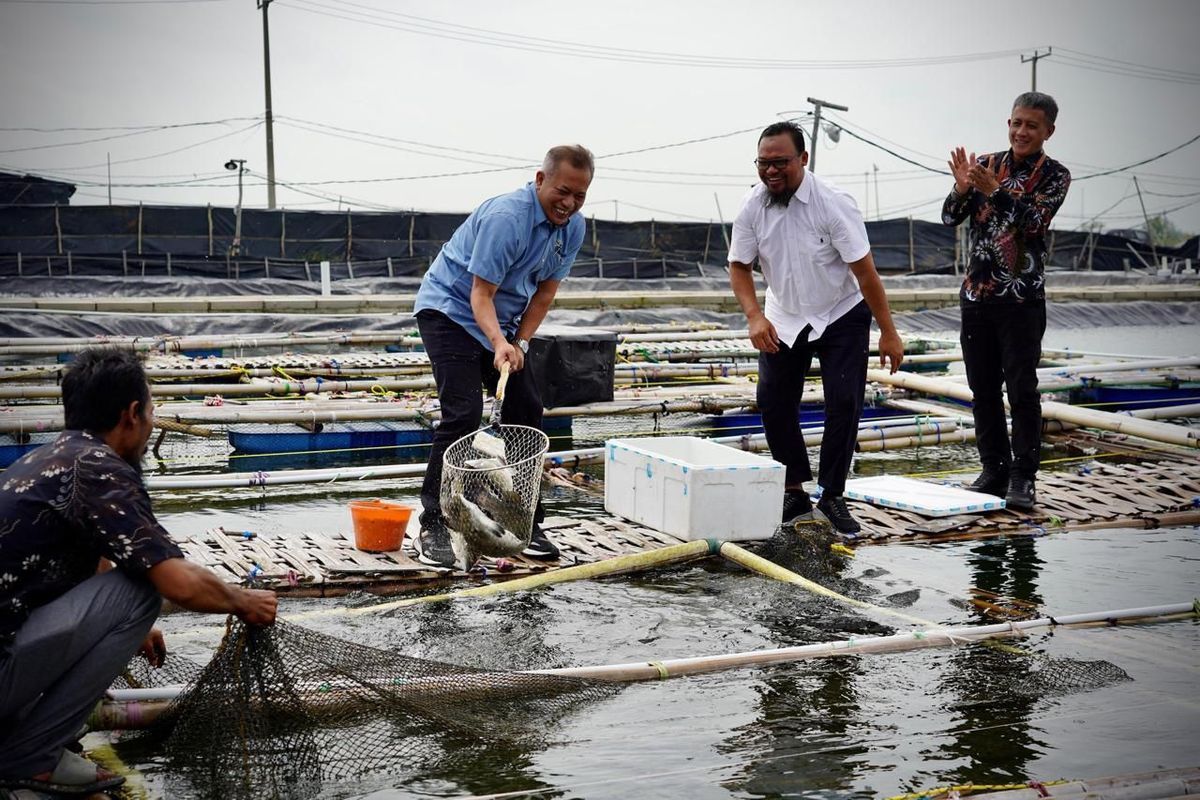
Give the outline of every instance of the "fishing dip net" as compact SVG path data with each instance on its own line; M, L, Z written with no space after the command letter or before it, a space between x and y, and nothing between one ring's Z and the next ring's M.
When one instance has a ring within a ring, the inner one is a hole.
M133 737L130 746L151 748L163 755L170 796L210 798L308 798L324 790L329 783L398 772L433 761L443 764L454 758L478 758L482 747L536 747L553 723L578 706L610 696L618 685L549 674L491 671L414 658L338 639L282 621L267 627L248 626L231 619L225 636L209 664L142 735Z
M451 444L444 454L440 500L442 512L451 530L460 534L470 543L473 554L497 556L516 553L530 543L540 489L545 455L549 446L547 434L535 428L518 425L498 425L464 436Z

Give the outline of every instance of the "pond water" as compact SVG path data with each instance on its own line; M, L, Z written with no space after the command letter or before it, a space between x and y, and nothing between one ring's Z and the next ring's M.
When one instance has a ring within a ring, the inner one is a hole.
M326 797L363 798L494 797L577 798L833 798L886 797L953 784L988 784L1091 777L1200 765L1200 622L1190 620L1133 626L1038 630L1020 643L1027 656L976 645L816 660L628 685L613 697L578 709L551 729L539 746L497 746L464 762L452 752L397 773L326 788ZM494 669L525 669L646 661L776 648L907 630L908 622L842 606L714 557L682 566L492 598L410 607L385 616L323 616L303 623L330 635L427 659ZM815 578L845 594L938 624L971 625L996 621L968 602L975 589L1055 615L1190 602L1200 594L1200 528L1107 530L954 542L865 545ZM375 496L416 502L417 483L409 479L341 484L160 494L154 498L166 528L178 534L198 533L218 525L271 537L307 529L350 531L349 500ZM1046 347L1164 356L1194 354L1200 346L1200 325L1158 329L1049 330ZM969 445L860 455L855 474L942 474L974 468L974 448ZM1112 663L1132 679L1085 691L1057 692L1039 689L1034 675L1047 658ZM203 663L221 635L220 621L180 612L161 620L174 652ZM587 514L603 508L598 496L562 488L546 494L550 513ZM363 595L333 599L282 599L283 615L374 602ZM151 797L166 793L159 763L131 763L145 775ZM619 436L646 422L621 421ZM1049 468L1074 468L1069 460Z
M669 797L705 798L878 797L950 784L987 784L1088 777L1194 765L1200 722L1200 622L1181 621L1138 626L1038 631L1021 644L1031 656L1008 655L979 645L809 661L629 685L614 697L576 710L546 736L550 744L532 748L496 747L464 764L451 754L405 772L327 788L328 797L414 798L478 796L592 798ZM427 659L494 669L524 669L644 661L784 647L909 629L904 621L847 608L713 557L686 565L604 580L566 584L511 596L407 608L385 616L321 617L304 622L326 634ZM863 546L819 580L846 594L938 624L968 625L994 622L967 602L974 587L1055 615L1186 602L1200 595L1200 530L1192 527L1148 531L1110 530L957 542ZM181 533L223 524L278 535L305 527L349 528L343 497L261 499L257 506L163 509L166 527ZM1067 695L1021 690L1040 656L1112 662L1133 680ZM214 619L175 613L162 621L176 652L202 662L222 631ZM551 512L577 513L602 506L598 498L561 489L550 497ZM369 603L360 596L336 599L284 599L283 614ZM147 772L152 791L161 779L154 764L133 765Z

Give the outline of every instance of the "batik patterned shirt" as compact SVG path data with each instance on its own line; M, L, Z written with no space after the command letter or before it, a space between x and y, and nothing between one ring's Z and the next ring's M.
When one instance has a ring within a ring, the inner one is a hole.
M1001 303L1044 302L1044 270L1047 251L1047 232L1052 219L1064 201L1071 179L1069 171L1060 163L1040 152L1018 163L1010 150L980 157L977 161L997 174L1001 188L990 198L972 188L962 195L953 189L942 206L943 224L956 226L970 216L970 258L960 293L962 303Z
M159 561L184 555L155 518L139 472L99 438L83 431L65 431L55 440L36 449L0 473L0 646L10 640L33 610L54 600L95 573L102 556L133 577L143 575Z

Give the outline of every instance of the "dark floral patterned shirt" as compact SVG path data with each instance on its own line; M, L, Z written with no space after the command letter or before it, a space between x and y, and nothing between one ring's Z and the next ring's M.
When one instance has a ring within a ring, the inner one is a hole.
M1039 153L1017 164L1010 150L979 157L977 161L998 174L1001 188L990 199L973 188L961 196L953 189L943 205L942 220L945 225L958 225L970 215L970 259L960 293L962 303L1018 303L1044 300L1044 268L1047 250L1046 235L1051 221L1065 199L1071 179L1070 173L1062 164Z
M34 609L55 599L95 573L101 556L106 558L131 575L141 575L163 560L184 555L154 517L139 471L124 460L101 439L82 431L66 431L53 441L29 453L0 474L0 646L9 641Z

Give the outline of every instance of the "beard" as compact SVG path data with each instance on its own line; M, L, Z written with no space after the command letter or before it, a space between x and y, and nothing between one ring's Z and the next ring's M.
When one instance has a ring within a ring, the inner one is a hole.
M795 194L799 187L788 189L786 188L779 192L771 192L768 188L766 205L769 207L774 206L780 206L785 207L789 204L791 199Z

